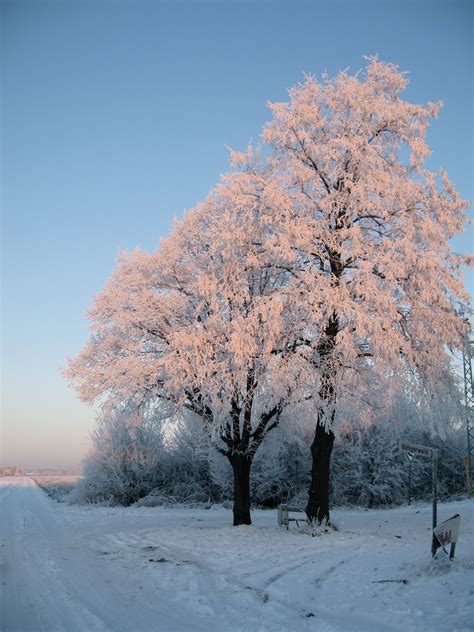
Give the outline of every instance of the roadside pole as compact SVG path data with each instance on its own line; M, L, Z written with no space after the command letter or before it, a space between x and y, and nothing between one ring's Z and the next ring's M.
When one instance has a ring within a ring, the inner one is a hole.
M411 499L412 479L412 463L415 458L415 453L413 453L409 451L402 448L409 465L409 469L408 490L408 505L411 505Z
M432 466L432 528L435 529L437 525L437 480L438 458L438 450L427 446L423 446L402 441L400 441L400 450L404 453L409 463L409 506L411 503L411 464L417 455L431 458ZM437 539L433 531L431 550L433 557L438 547Z
M411 503L411 497L412 477L412 462L410 459L409 464L409 476L408 495L408 504L410 507Z
M431 452L432 464L432 477L433 499L432 521L433 533L432 546L431 548L432 556L434 556L438 547L437 540L434 531L437 525L437 480L438 458L438 450L433 448Z
M470 474L470 460L468 456L466 455L463 460L464 465L466 482L467 494L470 499L472 495L472 484Z

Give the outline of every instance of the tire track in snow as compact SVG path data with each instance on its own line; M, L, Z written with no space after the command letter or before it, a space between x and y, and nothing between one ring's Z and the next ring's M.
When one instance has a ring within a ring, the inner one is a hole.
M76 632L86 631L134 632L155 630L158 620L164 630L180 630L176 613L155 591L143 590L143 597L133 583L129 574L120 564L114 567L112 576L110 566L101 565L91 552L87 542L87 533L75 533L59 525L54 515L62 510L48 498L30 478L10 482L11 490L2 506L1 531L3 539L1 572L0 625L1 632L49 632L53 631ZM181 614L186 618L186 608L182 607ZM1 485L8 485L9 481L3 480ZM187 613L190 620L193 614Z

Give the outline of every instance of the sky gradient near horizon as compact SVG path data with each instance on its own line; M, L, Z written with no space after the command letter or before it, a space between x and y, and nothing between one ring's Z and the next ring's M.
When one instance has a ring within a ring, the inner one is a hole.
M428 164L433 170L444 166L463 198L472 199L473 83L472 2L381 0L377 2L199 2L119 1L87 2L2 1L2 39L2 414L0 465L15 463L27 467L77 467L88 448L95 412L78 401L58 372L68 355L76 355L89 336L84 313L114 267L118 249L152 248L169 232L174 218L203 198L229 167L226 145L242 150L252 138L256 142L269 115L266 102L286 100L288 88L303 79L303 73L334 73L347 67L353 73L366 64L362 56L376 54L410 72L411 82L404 96L414 102L445 100L445 107L427 135L433 153ZM453 244L456 249L467 252L473 229ZM474 296L472 274L466 284Z

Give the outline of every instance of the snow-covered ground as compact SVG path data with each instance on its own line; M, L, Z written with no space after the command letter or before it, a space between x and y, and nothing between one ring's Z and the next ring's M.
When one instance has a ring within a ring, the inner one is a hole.
M434 560L430 554L431 508L427 503L387 510L333 510L333 516L340 530L313 537L292 527L289 531L278 527L276 511L253 511L253 526L233 528L230 511L223 509L70 507L53 502L30 478L1 478L0 483L0 626L1 632L102 630L131 632L176 630L261 631L289 630L336 631L463 631L474 630L474 501L468 500L444 504L439 507L439 520L461 513L461 532L454 561L450 562L441 550Z

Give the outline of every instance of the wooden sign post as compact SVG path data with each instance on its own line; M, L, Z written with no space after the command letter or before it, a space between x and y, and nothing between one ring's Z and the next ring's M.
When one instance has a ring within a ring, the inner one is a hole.
M432 524L433 532L431 550L433 556L435 555L436 551L439 546L438 541L434 533L437 523L437 478L438 456L438 450L434 448L401 441L400 444L400 449L407 455L407 459L411 462L416 456L423 456L431 458L432 464ZM409 491L409 500L411 495Z

